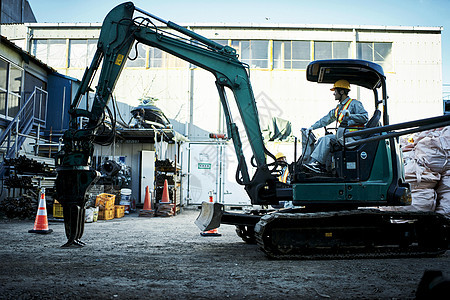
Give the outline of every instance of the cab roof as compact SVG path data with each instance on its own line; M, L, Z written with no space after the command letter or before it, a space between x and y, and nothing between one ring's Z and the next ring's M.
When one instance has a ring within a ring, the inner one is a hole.
M383 70L381 66L375 63L369 61L353 59L334 59L332 60L317 60L312 62L308 65L306 75L308 81L320 83L334 83L338 80L343 79L347 80L351 84L361 86L372 90L380 87L385 78Z

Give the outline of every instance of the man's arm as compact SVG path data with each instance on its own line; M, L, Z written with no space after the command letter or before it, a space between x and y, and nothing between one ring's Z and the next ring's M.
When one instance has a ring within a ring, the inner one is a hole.
M368 120L368 115L367 111L363 107L362 103L356 100L357 101L352 101L352 102L349 108L350 115L345 118L348 122L348 126L358 125L365 124Z
M334 121L336 120L335 113L335 109L331 109L328 114L323 117L311 126L311 129L315 130L316 129L323 127L324 127L330 124Z

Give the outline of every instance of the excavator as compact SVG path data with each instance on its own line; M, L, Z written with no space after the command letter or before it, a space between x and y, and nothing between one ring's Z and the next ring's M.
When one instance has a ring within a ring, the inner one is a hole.
M228 213L220 203L204 203L196 224L204 231L226 224L235 225L239 236L246 242L255 243L271 258L314 258L400 256L433 256L443 254L449 247L449 222L442 216L434 213L391 211L380 209L387 206L403 206L411 203L411 193L404 177L402 157L397 138L401 135L449 125L450 116L441 116L393 125L388 124L386 80L381 66L368 61L347 59L314 61L307 68L307 80L319 83L333 83L339 79L345 79L351 83L373 91L375 112L364 129L346 132L343 139L358 136L358 140L333 147L332 158L333 171L329 174L310 174L305 169L302 155L290 164L291 180L289 184L278 181L280 164L265 146L249 74L249 66L240 61L235 49L219 44L181 26L156 16L134 6L133 2L125 2L111 10L104 20L98 41L97 49L91 64L86 70L69 110L71 122L63 137L64 146L56 157L57 175L56 185L57 199L63 206L66 235L68 240L62 247L82 247L85 243L81 241L84 229L84 206L88 189L97 181L98 173L91 165L95 136L101 129L107 114L113 115L108 107L115 86L134 43L138 42L164 51L210 72L214 75L227 126L227 135L232 140L238 163L235 180L244 187L253 205L262 208L243 213ZM241 137L230 110L226 91L232 91L253 156L249 159L244 156ZM90 89L91 82L101 64L101 70L90 110L80 107L81 99ZM267 209L283 201L292 201L294 208L277 210ZM154 24L162 23L170 32ZM250 175L249 162L255 171Z

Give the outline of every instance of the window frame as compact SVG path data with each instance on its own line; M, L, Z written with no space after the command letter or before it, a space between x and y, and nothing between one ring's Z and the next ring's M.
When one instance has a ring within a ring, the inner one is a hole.
M306 70L307 66L312 60L312 49L311 51L312 44L312 40L273 40L272 55L272 70ZM300 42L304 43L308 51L307 55L303 58L295 58L293 54L293 48L294 42ZM275 49L280 42L280 54L279 58L275 58ZM289 57L286 57L286 45L290 45L290 50ZM294 63L300 63L306 65L299 68L293 67ZM287 64L290 64L290 67L286 67ZM306 60L306 56L308 57ZM275 66L279 65L279 67Z
M12 62L1 56L0 55L0 60L6 63L6 89L0 87L0 91L4 92L5 98L4 107L0 108L0 112L5 112L0 114L0 116L7 119L16 117L14 115L10 115L10 111L19 111L22 104L22 98L24 78L24 69L18 65ZM16 69L20 72L20 83L18 91L12 91L12 85L11 87L12 82L11 77L12 73L11 70L11 66ZM13 97L17 98L15 105L10 107Z
M270 64L271 51L270 40L256 39L239 39L233 40L232 38L230 46L235 49L237 54L239 55L240 61L248 65L252 69L270 69L271 62ZM254 53L252 50L252 42L266 42L266 56L263 58L253 58ZM248 58L243 58L243 43L248 43L249 47L244 50L248 50ZM264 65L263 66L259 65L262 62Z
M386 72L391 72L395 69L394 68L393 49L393 42L376 42L358 41L356 44L356 57L359 59L364 59L378 64L381 65ZM390 45L390 47L389 60L375 60L376 54L376 44L381 44ZM363 58L362 51L364 49L361 49L362 45L369 45L370 48L371 46L371 60Z
M323 59L349 59L352 57L351 50L351 43L353 42L347 41L330 41L314 40L314 45L313 58L314 60ZM317 44L321 43L330 43L331 47L331 57L317 57L316 53L317 45ZM346 43L348 47L347 48L347 57L337 57L336 52L335 50L338 43Z
M98 39L92 38L87 38L85 39L69 39L68 42L68 51L67 64L67 68L77 69L78 68L84 69L87 66L89 66L94 56L97 49ZM80 66L72 66L72 52L73 42L85 42L83 43L76 43L79 45L83 45L84 43L84 53L82 58L84 61L84 65Z
M55 69L64 69L69 67L69 40L71 39L65 38L56 38L48 39L43 38L41 39L31 39L31 54L46 64ZM56 51L49 46L52 44L57 45L61 45L61 47L64 47L64 55L59 58L60 59L55 59L55 55L51 55L51 50ZM45 58L43 57L44 55L38 55L37 50L37 45L39 41L45 41L45 43L41 43L46 45L45 50ZM58 60L62 63L60 64L53 64L53 61L49 60L59 61ZM57 41L64 41L61 43L53 43Z

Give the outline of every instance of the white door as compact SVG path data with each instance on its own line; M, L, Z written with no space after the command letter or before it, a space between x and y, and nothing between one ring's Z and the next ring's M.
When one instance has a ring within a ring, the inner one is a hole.
M229 205L249 205L250 203L248 196L242 186L236 183L234 176L236 170L237 164L233 150L230 142L212 143L193 142L189 143L188 158L188 179L183 181L183 185L185 189L184 195L186 195L188 204L193 205L201 204L204 201L209 201L209 192L213 191L213 201Z
M209 192L211 191L216 194L217 185L217 173L218 169L217 160L216 146L209 143L189 143L188 162L188 178L185 182L187 185L187 196L188 204L200 204L204 201L209 201ZM213 195L215 203L217 200L217 194Z
M146 186L149 186L149 189L152 193L154 189L155 162L155 152L153 151L142 150L140 157L140 165L141 169L140 176L140 199L139 203L144 203L145 197L145 192Z
M236 181L236 172L238 165L238 163L232 141L228 141L224 148L224 152L223 156L224 166L222 176L223 176L222 203L229 205L234 205L241 206L252 205L249 197L245 190L243 185L239 185ZM251 157L251 153L250 149L243 149L245 157ZM251 178L254 171L250 164L248 164L249 172Z

